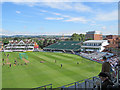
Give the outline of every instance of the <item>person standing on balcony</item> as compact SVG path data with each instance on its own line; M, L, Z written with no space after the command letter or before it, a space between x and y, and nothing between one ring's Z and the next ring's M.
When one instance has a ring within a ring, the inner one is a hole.
M108 62L106 57L104 55L103 60L104 61L102 65L102 69L101 72L106 72L109 76L110 79L111 77L110 73L111 71L111 66L109 62Z
M106 89L110 87L108 86L113 86L114 85L110 79L109 78L108 74L105 72L100 72L99 75L98 75L102 82L101 85L101 89L104 90L108 90Z

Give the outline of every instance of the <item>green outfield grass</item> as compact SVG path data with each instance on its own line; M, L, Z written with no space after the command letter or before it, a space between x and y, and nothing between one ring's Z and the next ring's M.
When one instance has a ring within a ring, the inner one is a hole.
M61 53L43 52L27 52L28 58L29 63L26 65L20 65L25 63L24 62L24 61L19 59L19 52L11 52L9 57L9 61L12 65L10 69L9 65L3 65L2 68L2 87L5 88L33 88L41 86L48 84L53 84L53 88L58 87L74 82L81 80L86 79L90 77L98 75L101 69L101 64L88 60L76 55ZM13 66L14 62L14 60L18 60L16 61L20 64L19 65ZM7 59L7 56L4 56L4 53L2 53L2 58ZM44 61L44 63L40 63L40 61ZM63 67L61 69L61 65L62 63ZM3 62L6 63L6 61ZM76 63L79 62L79 64ZM56 59L56 64L55 62ZM7 52L6 54L8 54Z

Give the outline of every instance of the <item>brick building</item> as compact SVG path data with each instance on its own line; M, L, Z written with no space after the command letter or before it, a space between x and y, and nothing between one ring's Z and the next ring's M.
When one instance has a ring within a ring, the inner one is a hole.
M107 35L105 39L103 40L108 40L109 44L109 47L116 48L118 48L118 44L120 37L119 39L118 35Z
M88 31L87 33L86 31L85 40L102 40L103 38L102 37L102 33L99 31Z
M106 49L106 51L110 51L116 54L118 54L118 53L120 49L119 50L120 46L120 37L117 35L107 35L105 39L103 40L108 40L109 44L109 45L105 47Z

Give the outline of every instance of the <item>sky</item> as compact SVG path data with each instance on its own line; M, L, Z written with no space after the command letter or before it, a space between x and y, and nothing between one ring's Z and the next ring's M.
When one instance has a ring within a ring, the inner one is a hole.
M1 8L2 6L2 26L0 26L0 33L2 32L3 35L70 35L74 33L78 33L78 34L87 32L88 31L101 31L103 35L104 34L117 34L118 32L118 2L3 2Z

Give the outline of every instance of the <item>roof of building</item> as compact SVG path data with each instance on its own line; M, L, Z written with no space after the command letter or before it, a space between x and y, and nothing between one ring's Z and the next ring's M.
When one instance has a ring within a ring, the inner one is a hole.
M22 41L12 41L8 44L19 44L21 42L25 44L30 44L35 42L30 41L26 41L20 40Z
M62 42L58 42L54 44L48 46L43 49L47 49L58 50L74 50L75 51L80 49L81 47L81 42L79 41L60 41Z
M83 42L84 43L101 43L109 41L107 40L90 40Z
M87 32L85 33L87 34L103 34L99 31L89 31Z

